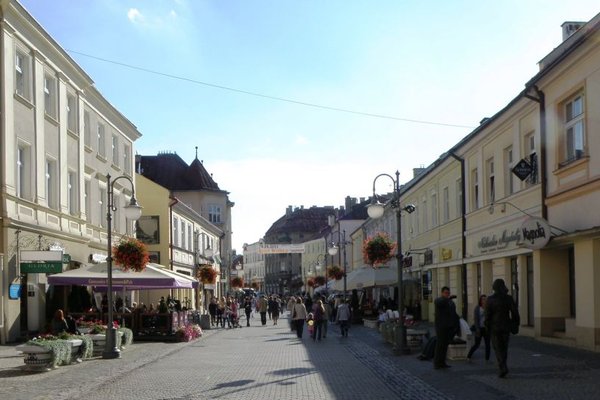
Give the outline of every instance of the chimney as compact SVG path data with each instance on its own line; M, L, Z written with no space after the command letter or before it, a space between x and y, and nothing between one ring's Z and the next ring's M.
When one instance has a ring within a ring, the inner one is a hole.
M566 22L565 22L561 25L562 29L562 40L564 41L567 39L580 29L587 22L568 21Z
M293 207L291 205L286 208L286 217L290 217L292 215Z
M413 168L413 178L415 178L422 174L425 170L427 168L421 167L417 168Z

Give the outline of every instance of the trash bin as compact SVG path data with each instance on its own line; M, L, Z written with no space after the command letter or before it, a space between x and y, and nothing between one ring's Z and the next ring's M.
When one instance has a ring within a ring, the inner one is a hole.
M200 327L207 330L211 329L210 319L210 315L206 314L202 314L200 317Z

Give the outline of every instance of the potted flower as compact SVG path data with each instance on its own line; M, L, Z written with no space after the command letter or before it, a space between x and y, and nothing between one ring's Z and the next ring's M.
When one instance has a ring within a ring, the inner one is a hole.
M180 327L175 331L175 335L178 341L187 342L197 339L202 336L203 332L200 326L196 324L187 324Z
M230 282L232 287L236 288L240 288L243 287L243 279L240 277L233 277Z
M112 252L113 261L120 266L123 271L127 271L132 270L136 272L142 272L149 261L149 255L146 246L140 241L134 238L123 238L117 245L113 247Z
M313 278L308 278L307 281L307 286L312 288L313 287L315 286L315 279Z
M25 366L27 369L47 371L61 365L68 365L75 361L80 362L84 358L90 358L91 356L93 345L90 338L64 333L62 333L57 336L48 334L35 337L24 344L17 346L16 350L23 353Z
M343 269L336 265L329 267L327 271L329 277L331 277L335 279L335 280L339 280L343 278L344 274Z
M214 284L216 281L217 275L217 271L210 266L204 266L200 268L199 267L197 275L202 284Z
M392 258L396 248L396 243L390 239L390 238L385 232L380 232L375 235L368 237L363 243L362 253L364 261L374 267L378 265L383 265Z

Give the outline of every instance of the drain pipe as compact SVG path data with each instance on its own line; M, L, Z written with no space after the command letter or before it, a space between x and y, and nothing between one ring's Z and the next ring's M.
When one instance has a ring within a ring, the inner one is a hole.
M466 212L465 177L465 160L457 155L453 152L449 152L451 156L460 163L461 173L461 188L462 194L461 215L461 252L463 262L461 268L462 296L462 308L461 310L462 316L466 321L468 318L468 306L467 283L467 275L466 264L464 260L466 256Z
M546 118L545 95L535 84L526 88L524 96L529 99L539 104L540 128L540 153L539 160L541 191L542 218L547 220L547 206L545 202L547 192L546 169Z

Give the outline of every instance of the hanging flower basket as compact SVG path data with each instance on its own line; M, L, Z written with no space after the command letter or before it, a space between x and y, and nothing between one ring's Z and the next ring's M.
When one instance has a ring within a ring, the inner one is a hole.
M231 279L231 286L234 288L239 288L243 287L243 279L240 277L235 277Z
M134 238L124 238L115 246L113 246L112 253L113 261L124 271L132 270L136 272L142 272L149 261L149 255L145 244Z
M312 288L313 287L315 286L315 279L313 278L308 278L307 282L307 286Z
M326 284L326 278L323 276L316 276L314 279L314 286L322 286Z
M197 277L201 282L203 284L214 284L216 281L217 275L217 271L211 267L209 266L205 266L198 269Z
M258 283L256 282L252 282L251 284L251 288L257 290L259 287Z
M392 258L396 249L397 245L385 232L378 232L376 235L369 237L364 241L362 250L364 262L374 267L385 264L387 262Z
M332 266L327 269L328 276L336 280L341 280L343 277L344 273L342 268L338 266Z

